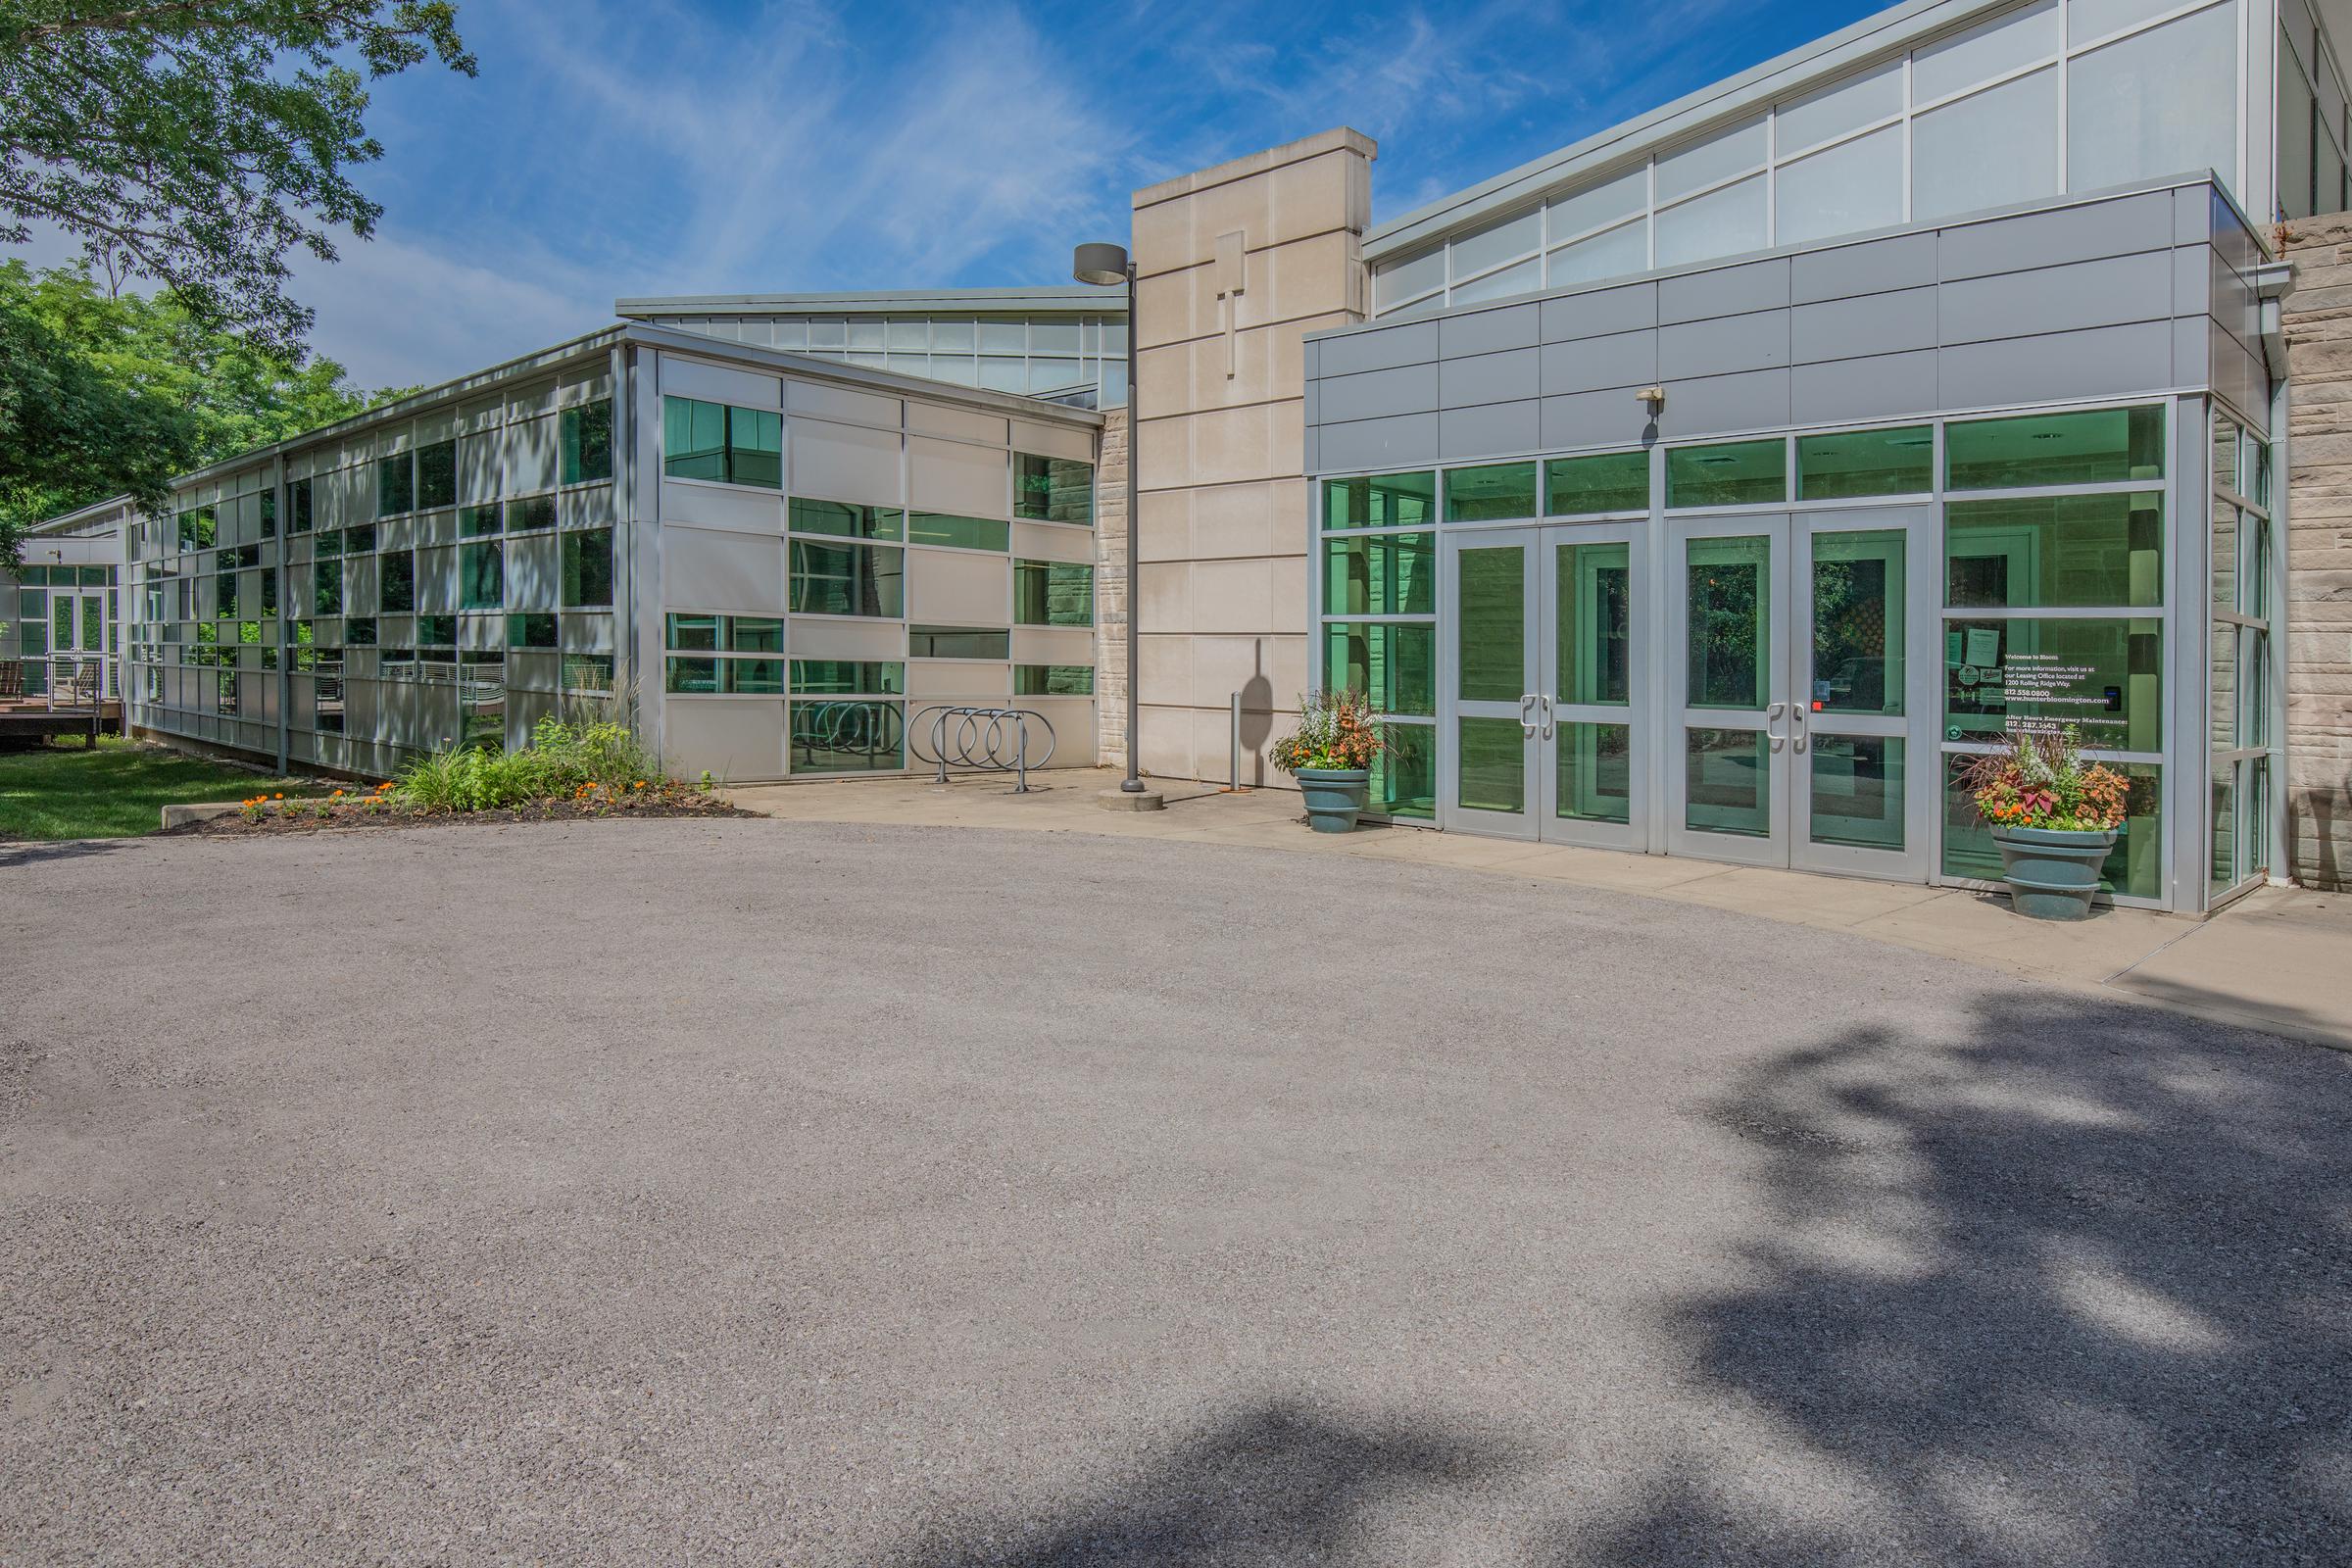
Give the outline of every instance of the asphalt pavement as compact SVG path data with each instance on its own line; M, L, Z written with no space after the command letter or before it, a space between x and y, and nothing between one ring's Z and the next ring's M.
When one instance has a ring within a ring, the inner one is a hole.
M1973 968L1837 932L1565 884L1342 857L1061 834L731 820L518 825L0 850L0 1562L1028 1564L2264 1564L2352 1561L2352 1055Z

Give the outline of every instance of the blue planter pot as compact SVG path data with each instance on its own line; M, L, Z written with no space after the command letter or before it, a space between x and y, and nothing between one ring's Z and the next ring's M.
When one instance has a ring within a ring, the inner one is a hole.
M1991 834L2002 856L2004 880L2011 890L2013 906L2020 915L2046 920L2082 920L2089 917L2103 863L2118 838L2114 830L2093 832L1995 826Z
M1367 801L1369 769L1326 769L1298 768L1295 775L1301 789L1310 828L1316 832L1343 833L1353 831Z

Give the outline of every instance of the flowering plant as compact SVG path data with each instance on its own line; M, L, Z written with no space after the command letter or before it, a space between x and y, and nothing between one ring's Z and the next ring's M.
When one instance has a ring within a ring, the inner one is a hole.
M2128 781L2102 763L2083 763L2077 730L2070 726L2057 730L2011 730L2003 750L1978 758L1961 776L1984 819L1992 825L2087 832L2112 831L2124 822Z
M1360 692L1318 692L1301 697L1299 725L1291 735L1276 743L1269 756L1275 766L1284 771L1366 769L1387 747L1374 721L1368 698Z

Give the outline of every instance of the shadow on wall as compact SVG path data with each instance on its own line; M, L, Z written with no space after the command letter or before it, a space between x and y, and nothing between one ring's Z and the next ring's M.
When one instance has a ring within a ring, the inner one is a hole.
M1051 1520L980 1517L898 1559L902 1568L1405 1561L1380 1523L1467 1498L1539 1565L1967 1563L2082 1568L2347 1561L2352 1516L2352 1057L2084 997L1996 998L1937 1040L1861 1024L1753 1065L1692 1111L1724 1144L1741 1148L1771 1221L1710 1274L1724 1286L1661 1301L1642 1327L1658 1348L1636 1364L1576 1369L1629 1428L1604 1435L1618 1468L1571 1470L1559 1432L1525 1431L1500 1444L1464 1446L1437 1438L1439 1412L1413 1411L1371 1425L1274 1402L1195 1439L1122 1492L1081 1499ZM1554 1495L1589 1499L1576 1518L1495 1519L1491 1506L1547 1471ZM1697 1400L1707 1416L1643 1442L1642 1417Z
M1189 1568L1202 1564L1289 1565L1362 1561L1366 1511L1431 1488L1472 1486L1506 1467L1505 1455L1486 1446L1433 1437L1406 1424L1368 1424L1324 1414L1301 1402L1267 1401L1191 1439L1126 1492L1076 1503L1060 1518L1043 1523L961 1521L953 1541L919 1544L896 1560L900 1568L1080 1568L1113 1564L1136 1568Z
M1864 1026L1758 1066L1705 1114L1758 1151L1774 1222L1727 1272L1745 1283L1673 1307L1667 1332L1696 1356L1705 1384L1787 1431L1806 1472L1838 1477L1837 1494L1791 1489L1766 1455L1700 1454L1642 1484L1625 1524L1604 1538L1560 1541L1556 1562L1786 1564L1898 1560L2125 1565L2352 1561L2352 1057L2090 1000L2026 996L1980 1007L1968 1039L1941 1047Z

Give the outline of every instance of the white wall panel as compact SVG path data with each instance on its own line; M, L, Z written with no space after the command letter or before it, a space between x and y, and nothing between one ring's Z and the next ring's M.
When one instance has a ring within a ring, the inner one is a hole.
M1004 448L976 446L913 435L908 438L909 505L915 509L994 518L1007 516L1009 510L1009 460Z
M906 608L909 621L1003 626L1008 623L1010 614L1011 569L1009 558L985 553L909 548L906 553Z
M793 494L863 504L905 505L901 464L901 438L897 433L800 417L788 421L790 459L787 480Z

